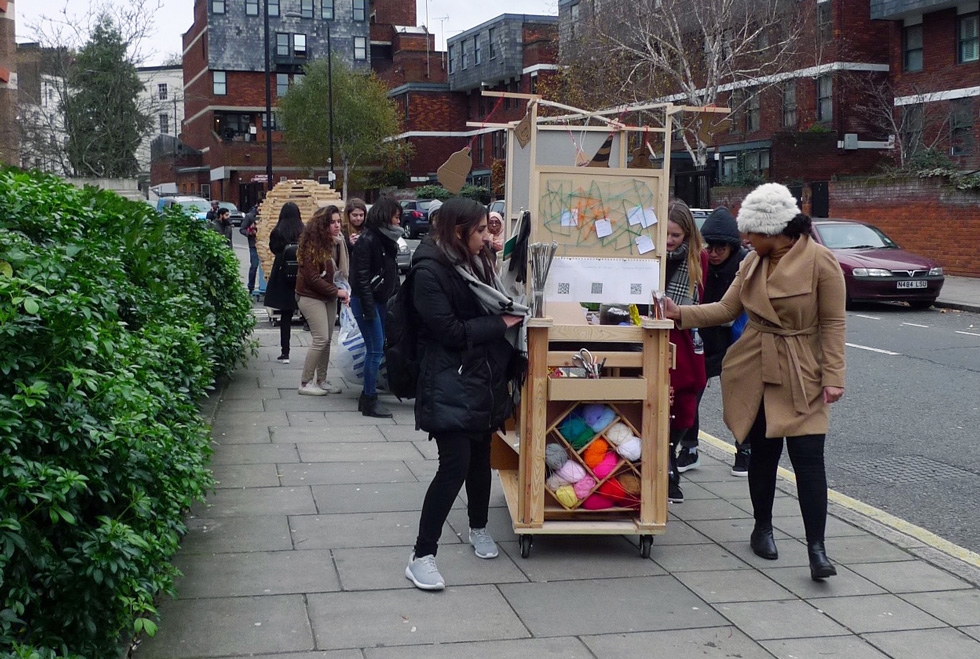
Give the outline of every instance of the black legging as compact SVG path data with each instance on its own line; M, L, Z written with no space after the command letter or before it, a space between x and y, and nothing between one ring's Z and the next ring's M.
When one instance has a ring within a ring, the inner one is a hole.
M487 524L491 482L490 459L490 435L457 433L435 436L439 455L439 467L426 493L420 519L418 536L415 547L415 556L436 555L438 541L454 501L465 480L470 528L484 528Z
M280 314L280 335L281 353L286 356L289 356L290 352L290 341L293 310L281 310Z
M827 511L827 485L824 460L825 434L785 437L788 452L796 477L799 502L808 543L824 541ZM760 405L759 411L747 438L751 439L752 452L748 474L749 487L753 506L756 528L770 528L772 523L772 508L774 500L777 471L783 445L783 438L766 438L766 422L764 406Z

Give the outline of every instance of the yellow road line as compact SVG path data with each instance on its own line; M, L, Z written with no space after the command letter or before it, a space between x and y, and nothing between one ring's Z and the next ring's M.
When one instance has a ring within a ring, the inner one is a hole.
M884 511L829 488L828 499L844 507L864 515L895 530L915 538L927 545L976 567L980 567L980 554L974 552L951 542L931 532ZM698 438L714 447L731 454L735 453L734 446L701 430ZM778 475L784 479L795 484L795 474L784 468L778 467Z

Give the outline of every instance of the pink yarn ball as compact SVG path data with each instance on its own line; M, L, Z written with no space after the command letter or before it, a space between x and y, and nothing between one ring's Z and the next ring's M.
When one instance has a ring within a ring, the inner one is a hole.
M615 452L608 451L602 460L597 466L593 468L593 472L600 480L605 478L614 471L619 462L619 458Z
M586 471L580 464L572 460L569 460L558 470L557 475L559 476L568 483L576 483L584 477L586 476Z
M586 498L595 486L597 482L591 477L586 475L582 479L575 483L573 488L578 499L582 499Z
M615 502L599 494L592 494L583 502L582 507L589 510L599 510L611 508L615 506Z

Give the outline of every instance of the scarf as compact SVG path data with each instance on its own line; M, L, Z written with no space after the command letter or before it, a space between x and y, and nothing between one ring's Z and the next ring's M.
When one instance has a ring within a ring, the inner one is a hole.
M396 243L398 239L403 237L404 235L403 229L398 225L393 225L389 224L378 228L378 231L393 242Z
M349 257L346 242L341 235L336 237L334 244L334 253L335 267L337 274L342 276L345 281L349 278Z
M673 251L667 253L667 284L665 294L678 305L689 305L698 303L698 293L696 288L692 297L690 287L690 275L687 262L688 244L684 243Z
M530 313L529 307L505 294L502 283L496 273L492 274L492 285L485 283L476 276L466 263L460 263L447 254L452 262L457 273L461 276L475 296L482 307L491 315L511 315L527 317ZM512 346L522 354L526 354L527 348L526 330L523 323L506 330L505 337Z

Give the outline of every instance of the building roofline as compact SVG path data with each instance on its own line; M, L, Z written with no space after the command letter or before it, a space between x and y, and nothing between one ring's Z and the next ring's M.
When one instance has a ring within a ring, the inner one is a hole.
M435 83L415 82L413 83L406 83L390 89L388 92L388 97L396 96L403 93L410 92L445 92L450 91L449 83Z
M558 24L558 16L554 15L530 14L520 14L506 13L497 16L482 23L459 33L447 39L447 44L451 41L455 43L473 35L473 34L493 25L510 21L519 21L523 24L530 23Z

